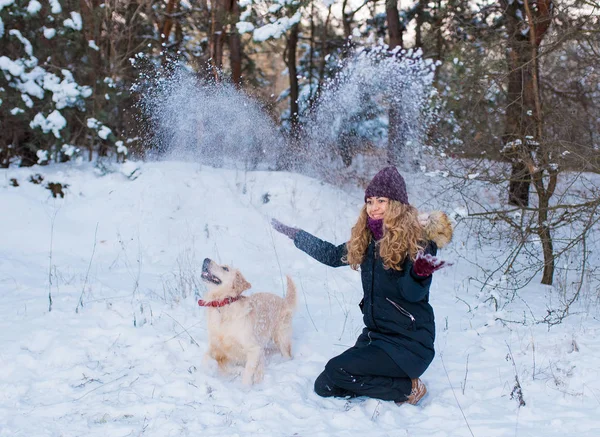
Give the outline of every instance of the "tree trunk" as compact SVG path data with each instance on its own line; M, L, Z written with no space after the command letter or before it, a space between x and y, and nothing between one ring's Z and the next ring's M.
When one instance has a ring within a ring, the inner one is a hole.
M548 212L550 204L550 200L554 193L556 188L558 177L558 172L554 167L549 167L548 172L548 185L544 186L544 171L538 171L534 172L532 177L538 198L538 207L537 234L542 245L542 251L544 259L544 265L541 283L550 286L553 282L553 276L555 268L555 258L553 248L553 243L549 221Z
M415 48L423 48L422 33L422 27L424 23L424 9L426 4L426 0L419 0L416 7L415 18Z
M331 15L331 6L329 6L328 11L327 17L324 24L320 50L319 72L318 83L316 94L316 98L319 98L321 90L321 88L325 78L326 55L327 49L327 42L328 28Z
M557 169L550 164L551 160L549 146L544 143L543 132L542 107L539 89L539 75L538 52L540 44L550 25L552 17L552 0L538 0L534 11L528 0L522 3L514 2L510 4L503 0L507 19L508 43L507 57L509 67L508 100L509 104L506 111L505 152L512 162L512 169L509 187L509 203L523 207L529 204L529 188L532 181L538 198L536 232L541 242L544 261L542 284L552 285L555 265L552 238L548 214L550 200L554 193L557 181ZM545 173L549 176L547 187L545 183Z
M87 111L90 117L95 117L100 108L106 103L103 94L97 90L102 87L98 78L115 75L115 63L102 61L104 57L111 59L111 51L116 48L115 36L110 32L103 32L106 18L101 14L97 13L100 7L101 1L97 0L88 1L80 0L81 14L84 25L83 30L84 36L86 40L93 40L99 48L97 51L89 48L86 51L90 61L90 67L86 76L86 82L90 84L92 89L91 106ZM94 150L94 140L90 136L90 149ZM127 9L126 21L131 16L130 11ZM91 150L88 157L91 162L93 154ZM121 74L119 70L116 74Z
M534 185L538 196L538 235L541 241L544 258L544 266L541 284L552 285L555 265L552 236L548 222L548 210L550 199L553 195L557 184L557 169L551 165L551 152L543 142L543 128L542 107L539 86L539 75L538 48L551 22L552 7L551 0L538 2L534 17L533 12L527 0L525 0L524 6L530 28L529 37L533 72L531 92L533 96L535 110L532 115L536 129L536 139L544 146L538 153L537 170L532 172ZM544 172L550 173L547 188L544 184Z
M293 138L296 138L298 134L298 129L299 107L298 103L299 93L299 83L298 85L296 58L299 35L299 24L297 23L291 27L289 35L287 39L287 45L286 50L287 56L286 63L288 70L290 85L290 112L291 134Z
M509 66L506 117L504 140L506 154L512 163L511 175L509 185L509 204L522 207L529 206L529 190L531 182L531 176L526 162L530 160L532 151L530 147L531 141L535 134L535 127L532 122L532 118L528 116L534 108L533 97L528 91L532 89L531 82L533 76L532 72L531 53L528 46L527 39L523 39L519 26L514 25L509 33L508 66Z
M386 14L388 27L389 47L391 51L398 46L403 47L402 34L402 26L400 22L399 13L397 5L397 0L386 0Z
M351 27L352 19L353 18L352 14L346 13L346 8L348 1L349 0L344 0L342 6L342 19L344 35L346 41L349 41L352 33Z
M309 106L311 108L314 96L313 91L313 76L314 78L313 69L314 60L315 40L315 20L314 0L312 0L311 3L310 33L310 38L309 61L308 73L309 89Z
M230 0L229 10L231 19L231 26L229 38L230 61L232 73L232 81L238 88L241 86L242 78L242 58L241 37L237 30L236 23L239 22L240 12L239 4L237 0Z
M550 0L541 0L537 2L536 17L529 10L529 0L525 0L526 4L501 0L505 11L508 37L507 58L509 68L505 134L503 139L505 154L512 163L511 175L509 185L509 204L523 207L529 205L529 190L531 183L531 169L537 167L532 164L534 151L541 140L541 111L539 95L539 85L537 55L539 46L550 25L552 9ZM530 29L526 33L523 29Z
M163 43L166 43L168 41L173 24L173 14L176 9L178 4L178 0L169 0L166 7L165 16L165 20L162 27L162 33L161 38Z
M286 46L284 54L284 61L288 70L290 85L290 133L285 151L278 156L277 161L277 168L283 170L291 170L295 168L298 163L302 161L299 157L302 153L302 148L299 139L299 107L298 103L299 93L299 84L298 84L296 59L299 36L299 23L295 23L291 28L286 40Z
M402 123L400 112L396 106L396 101L395 96L390 96L390 107L388 115L388 164L397 165L401 162L401 156L403 151L404 143ZM402 47L402 27L400 22L397 4L397 0L386 0L386 13L389 37L389 48L391 52L397 47Z
M225 0L217 0L212 3L211 16L210 52L211 57L210 61L214 78L220 81L221 72L223 61L224 31L224 23L226 11L226 7Z
M0 148L0 168L8 168L10 163L11 155L10 156L10 151L7 146L5 142L4 147Z
M529 202L529 190L531 182L531 175L527 166L518 160L511 165L511 174L509 184L509 204L520 207L527 207Z
M549 201L552 194L547 190L543 189L543 181L540 172L535 177L536 188L539 190L541 184L543 191L538 194L539 203L538 208L538 222L537 233L542 245L542 250L544 258L544 265L541 282L542 284L551 285L553 282L553 277L555 265L552 236L548 224L548 213ZM556 178L556 174L550 177Z

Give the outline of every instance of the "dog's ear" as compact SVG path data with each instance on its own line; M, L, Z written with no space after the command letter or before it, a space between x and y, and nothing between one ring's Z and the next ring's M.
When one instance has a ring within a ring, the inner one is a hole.
M251 284L247 281L239 271L237 271L235 277L233 284L233 286L234 290L235 290L241 294L242 292L251 288Z

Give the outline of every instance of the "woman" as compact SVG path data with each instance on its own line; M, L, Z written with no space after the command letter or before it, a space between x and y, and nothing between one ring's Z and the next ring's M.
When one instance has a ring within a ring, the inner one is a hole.
M302 230L284 225L276 220L271 221L274 228L292 239L297 247L324 264L334 267L349 265L356 270L360 267L364 296L359 305L363 314L365 328L353 347L330 360L315 382L314 391L322 397L366 396L416 405L428 391L419 378L433 360L435 331L433 310L429 303L429 291L432 273L446 264L434 257L438 248L446 245L452 237L452 227L446 215L439 211L420 218L416 209L409 204L404 180L395 167L386 167L375 176L366 189L365 202L356 224L352 229L350 241L339 246L323 241Z

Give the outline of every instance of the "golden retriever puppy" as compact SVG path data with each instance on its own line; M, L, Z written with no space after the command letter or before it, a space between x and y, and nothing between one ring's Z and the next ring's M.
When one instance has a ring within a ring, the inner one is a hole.
M296 290L291 278L287 276L287 290L285 299L270 293L257 293L247 296L242 296L243 292L251 287L239 271L206 258L203 263L202 278L208 285L208 291L204 299L198 301L199 305L207 308L209 344L207 356L216 360L221 371L225 372L229 363L245 364L242 380L244 384L250 385L261 381L264 373L265 350L272 341L284 357L291 358L292 317L296 303Z

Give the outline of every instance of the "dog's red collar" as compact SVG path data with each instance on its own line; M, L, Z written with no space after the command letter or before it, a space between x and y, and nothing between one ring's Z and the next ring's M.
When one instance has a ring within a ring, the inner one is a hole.
M226 305L230 304L240 299L241 295L236 297L232 297L226 298L222 300L210 301L198 300L198 305L202 307L222 307Z

